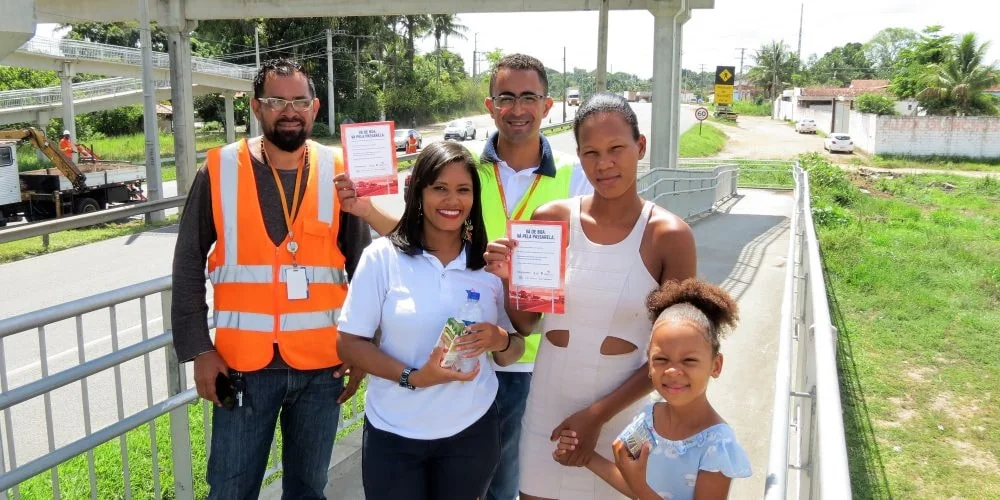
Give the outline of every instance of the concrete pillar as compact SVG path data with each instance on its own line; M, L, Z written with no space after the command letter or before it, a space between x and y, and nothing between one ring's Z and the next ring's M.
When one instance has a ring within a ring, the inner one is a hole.
M63 120L63 127L70 132L70 138L74 145L77 143L77 139L75 127L75 115L72 88L72 77L76 74L71 62L64 62L62 68L59 74L61 85ZM74 152L72 156L72 161L77 162L79 158L78 153Z
M599 15L598 49L596 74L595 83L595 92L602 92L607 90L607 58L608 34L609 0L602 0Z
M678 3L658 4L651 12L654 16L654 46L653 50L654 62L652 93L652 122L650 143L650 168L676 168L678 142L675 121L679 119L679 98L680 52L678 39L682 32L679 28L690 14L685 0Z
M234 102L234 92L230 91L224 92L225 108L225 119L226 141L227 143L231 143L235 142L235 125Z
M674 56L676 63L676 69L673 73L671 93L672 98L676 104L676 109L671 115L671 121L670 136L676 147L670 148L670 156L668 160L671 168L675 168L678 164L679 148L679 137L684 131L679 129L679 117L682 110L680 103L680 91L682 87L681 78L683 35L683 24L687 22L691 16L690 10L682 10L676 18L674 37Z
M194 118L190 40L190 31L194 29L194 24L183 20L180 26L171 26L167 28L168 33L171 97L172 102L177 185L178 195L186 195L194 177L197 168L194 129ZM179 0L171 0L171 5L180 4Z

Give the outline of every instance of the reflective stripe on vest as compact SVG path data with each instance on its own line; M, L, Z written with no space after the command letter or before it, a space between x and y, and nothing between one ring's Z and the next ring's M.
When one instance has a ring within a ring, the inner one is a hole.
M266 265L222 265L210 273L209 277L214 284L229 283L270 283L272 276L272 266ZM347 284L347 273L342 269L334 267L310 266L297 266L305 271L308 283ZM293 267L289 265L282 265L279 272L280 281L284 283L287 270Z
M519 220L528 220L538 207L551 201L569 198L572 172L576 162L576 157L554 153L556 168L556 177L543 176L529 199L526 199L527 193L515 205L515 214L523 204L524 209ZM506 236L506 225L509 217L500 196L498 186L500 181L496 176L491 163L479 163L477 169L481 183L481 196L482 212L489 242ZM524 353L517 363L534 363L539 346L541 336L538 331L526 338Z
M215 311L214 318L216 328L227 328L269 334L273 331L274 316L267 314L229 311ZM327 328L336 326L336 319L340 313L339 308L331 311L319 312L290 313L280 315L279 324L282 331L289 332Z

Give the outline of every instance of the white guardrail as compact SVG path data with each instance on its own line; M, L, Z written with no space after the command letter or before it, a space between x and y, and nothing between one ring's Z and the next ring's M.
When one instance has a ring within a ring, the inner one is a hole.
M839 500L852 498L843 421L840 389L836 360L837 347L836 330L831 321L819 248L812 217L808 174L796 164L794 168L795 183L794 201L778 338L778 352L768 465L764 494L766 500L807 499L824 499Z
M17 51L27 53L45 55L53 58L87 60L142 66L142 54L140 49L85 41L34 37L21 46ZM215 75L244 80L253 80L257 68L197 56L191 58L192 72ZM153 51L152 58L153 68L169 69L169 57L167 53Z

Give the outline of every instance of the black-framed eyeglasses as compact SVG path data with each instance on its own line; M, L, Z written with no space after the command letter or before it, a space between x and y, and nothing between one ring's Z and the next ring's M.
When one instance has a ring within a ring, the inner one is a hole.
M535 105L542 101L546 96L535 94L523 94L519 96L505 95L496 96L491 98L495 106L500 109L508 109L514 106L515 102L519 102L523 106L530 106Z
M295 112L302 112L310 110L314 104L314 99L310 98L297 99L289 101L281 98L273 97L266 98L257 98L257 100L269 110L272 111L285 111L290 104Z

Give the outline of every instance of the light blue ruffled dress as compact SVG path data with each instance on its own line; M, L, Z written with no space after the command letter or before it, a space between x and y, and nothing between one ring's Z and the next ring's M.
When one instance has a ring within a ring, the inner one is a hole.
M647 484L665 500L693 500L695 484L699 471L720 472L731 478L745 478L751 475L751 464L743 448L738 442L732 429L728 424L722 423L714 425L692 436L682 440L671 440L657 434L653 426L653 403L645 406L642 412L634 417L633 421L644 418L656 444L652 446L647 468Z

